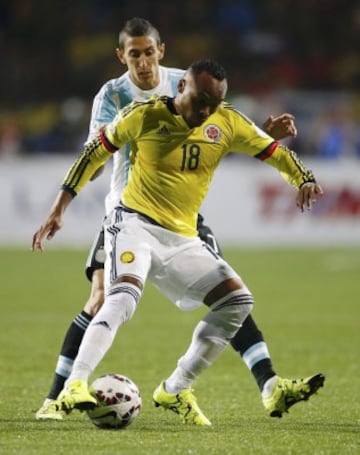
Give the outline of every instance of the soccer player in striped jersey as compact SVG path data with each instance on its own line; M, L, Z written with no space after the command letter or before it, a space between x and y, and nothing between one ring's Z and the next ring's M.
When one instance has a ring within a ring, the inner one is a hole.
M95 98L93 106L88 143L96 136L101 128L112 120L120 109L133 100L144 100L156 93L172 96L176 94L178 81L184 74L183 70L160 66L159 62L163 57L165 48L156 29L145 19L134 18L128 22L120 33L117 54L120 61L128 66L128 71L118 79L114 79L106 83ZM317 375L308 379L292 381L278 377L273 369L270 355L263 337L250 314L231 342L235 350L239 352L248 367L252 372L264 399L271 397L270 405L265 403L270 415L281 415L284 399L294 395L294 387L297 391L297 401L316 391L323 379ZM62 420L62 413L57 411L52 404L58 395L71 371L72 365L84 333L93 317L103 303L104 231L101 229L91 250L85 271L92 284L91 294L83 310L72 322L65 337L57 363L54 379L47 398L36 414L38 420ZM119 200L119 196L127 181L130 164L130 147L128 143L121 151L113 155L113 168L110 191L106 199L106 214L110 213ZM281 138L289 134L296 134L292 116L285 114L277 118L269 118L264 127L274 138ZM201 239L211 245L219 254L222 254L210 229L203 224L202 218L199 214L197 228Z

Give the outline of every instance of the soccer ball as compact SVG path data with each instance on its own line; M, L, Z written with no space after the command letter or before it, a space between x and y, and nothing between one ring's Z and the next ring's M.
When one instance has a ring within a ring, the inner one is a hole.
M127 426L134 421L139 414L142 406L142 401L138 387L132 380L125 376L120 374L106 374L96 379L91 385L89 390L96 396L98 404L93 410L87 410L87 413L92 423L99 428L108 429L119 429Z

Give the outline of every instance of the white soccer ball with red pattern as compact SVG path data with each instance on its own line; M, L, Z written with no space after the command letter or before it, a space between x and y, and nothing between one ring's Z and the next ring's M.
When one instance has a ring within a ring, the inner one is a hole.
M134 421L139 414L142 406L142 401L138 387L132 380L125 376L120 374L106 374L96 379L90 386L91 393L95 395L99 404L93 409L86 412L94 425L100 428L109 429L118 429L126 427Z

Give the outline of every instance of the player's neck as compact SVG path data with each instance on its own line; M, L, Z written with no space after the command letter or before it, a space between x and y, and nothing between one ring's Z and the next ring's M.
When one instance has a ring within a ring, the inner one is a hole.
M174 103L175 98L168 97L167 100L167 106L170 112L175 115L178 115L177 108L176 110L175 101Z

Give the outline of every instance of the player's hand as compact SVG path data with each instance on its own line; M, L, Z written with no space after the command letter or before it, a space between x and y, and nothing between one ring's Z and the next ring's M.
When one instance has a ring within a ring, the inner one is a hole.
M302 185L298 192L296 199L296 204L300 209L303 213L305 207L308 210L310 210L313 204L317 201L318 197L323 195L323 191L321 186L316 183L309 182Z
M280 140L287 137L297 137L297 129L294 122L295 118L292 114L285 113L277 117L270 116L263 125L263 129L271 136L276 140Z
M60 190L50 210L50 214L46 220L41 226L38 230L33 236L32 243L32 250L35 251L36 250L43 251L43 239L46 237L47 240L51 240L57 232L57 231L61 229L63 225L63 215L67 207L73 199L74 195L64 190Z
M47 219L33 236L32 243L32 250L34 251L36 250L43 251L43 245L42 243L45 236L47 240L51 240L54 236L58 230L60 230L63 224L63 220L62 220L61 216L55 213L51 213Z

